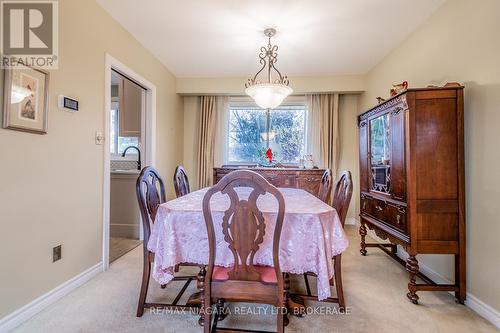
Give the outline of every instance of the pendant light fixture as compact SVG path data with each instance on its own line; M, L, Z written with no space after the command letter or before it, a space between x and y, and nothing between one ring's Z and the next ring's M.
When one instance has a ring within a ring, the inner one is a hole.
M253 78L248 79L245 85L245 93L251 97L255 101L257 105L265 109L272 109L278 107L288 95L289 95L294 91L289 86L289 81L286 75L284 77L275 66L277 59L277 55L278 45L271 45L271 38L276 34L276 30L273 28L269 28L264 30L264 35L269 38L267 47L262 46L260 50L259 58L262 65L261 69L255 74ZM265 71L267 72L267 78L264 82L258 79L258 76Z

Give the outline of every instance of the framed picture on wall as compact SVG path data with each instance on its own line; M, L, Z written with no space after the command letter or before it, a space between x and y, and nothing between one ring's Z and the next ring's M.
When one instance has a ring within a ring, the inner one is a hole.
M47 134L48 118L48 99L49 73L40 69L19 64L16 68L6 68L4 75L4 99L3 128L28 132L42 134Z

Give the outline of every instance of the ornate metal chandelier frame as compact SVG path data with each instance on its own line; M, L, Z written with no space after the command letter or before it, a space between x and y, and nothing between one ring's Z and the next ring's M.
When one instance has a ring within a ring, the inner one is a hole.
M267 84L280 84L285 86L289 86L289 80L286 75L282 75L280 71L275 67L277 60L277 55L278 45L271 45L271 38L276 34L276 30L273 28L269 28L264 30L264 34L268 37L268 45L260 48L259 61L262 66L262 68L255 74L253 78L249 78L245 85L245 89L255 85L264 83L257 79L259 75L267 68ZM275 81L272 80L272 74L273 70L277 73L278 77Z

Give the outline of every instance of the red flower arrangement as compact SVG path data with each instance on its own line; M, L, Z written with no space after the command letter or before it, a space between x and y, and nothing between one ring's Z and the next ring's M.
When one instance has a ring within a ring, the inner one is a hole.
M268 160L269 164L272 164L273 154L271 148L268 148L265 154L265 158Z

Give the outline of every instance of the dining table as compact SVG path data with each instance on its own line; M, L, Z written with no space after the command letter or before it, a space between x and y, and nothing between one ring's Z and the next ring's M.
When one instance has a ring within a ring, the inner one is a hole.
M314 273L317 277L317 297L319 301L326 299L331 296L330 280L334 274L332 258L346 250L349 243L336 210L305 190L293 188L278 188L283 195L285 203L285 212L279 247L279 259L281 272L295 274ZM152 272L153 278L163 286L173 279L175 268L178 264L187 263L202 265L208 265L208 244L207 231L202 208L203 198L209 187L207 187L161 204L158 209L147 247L155 256ZM266 226L264 239L254 258L254 263L258 265L273 266L272 246L274 226L278 209L278 203L274 197L268 193L258 198L257 205L263 214ZM222 229L222 218L230 203L229 196L218 192L212 198L210 202L216 237L216 252L215 265L229 267L233 265L234 258L223 236ZM250 194L251 189L243 187L236 189L241 201Z

